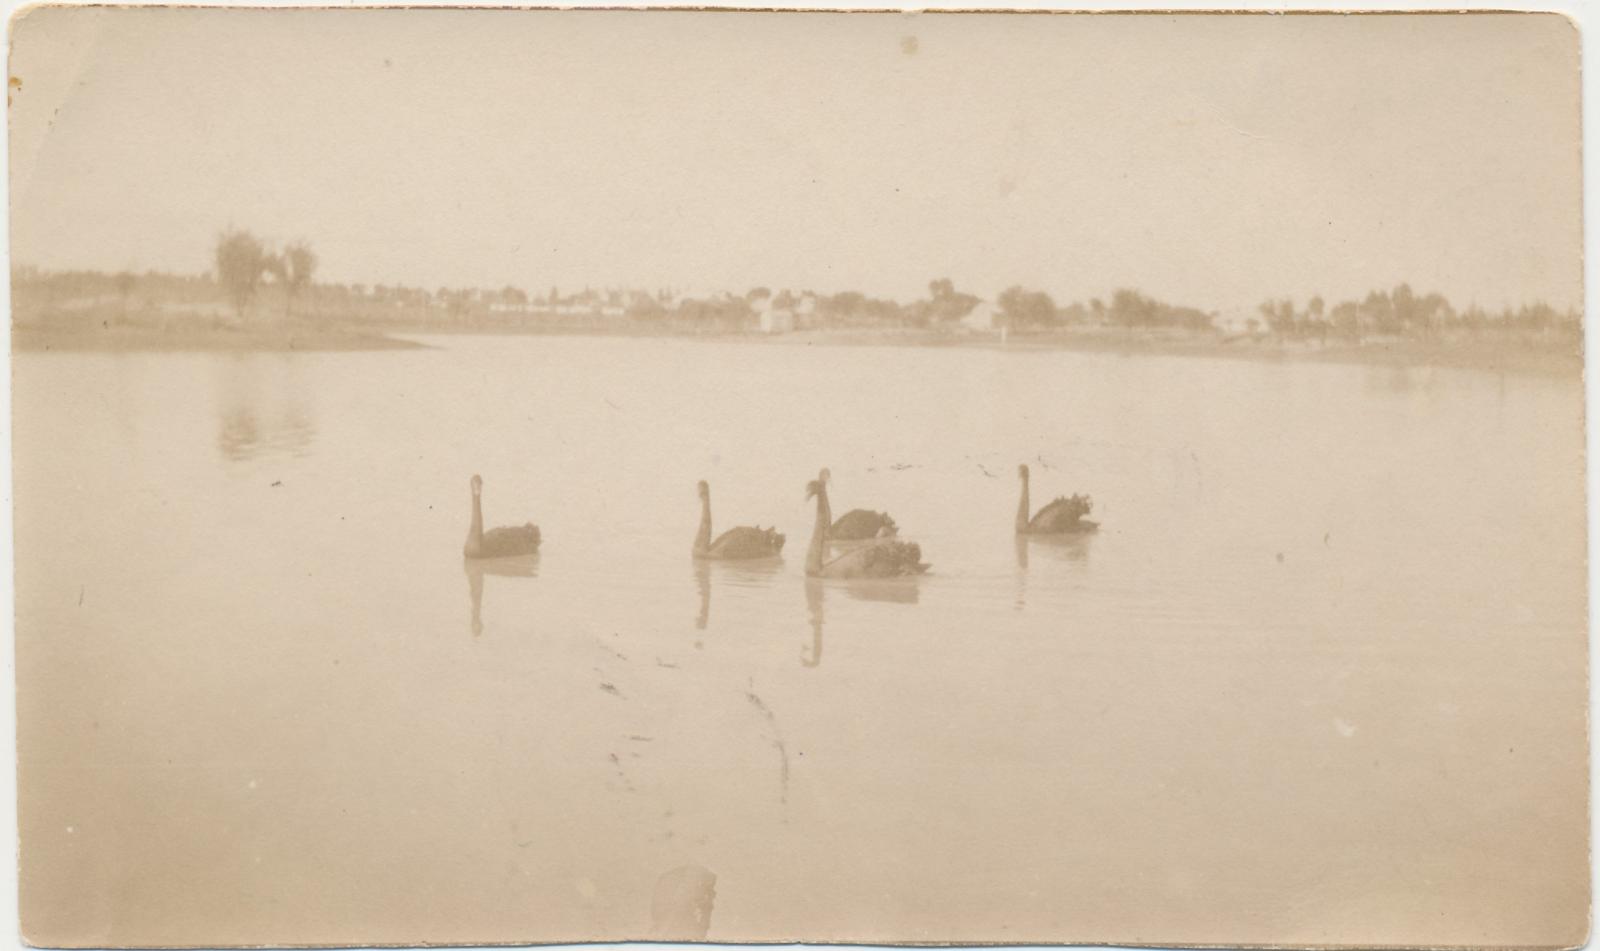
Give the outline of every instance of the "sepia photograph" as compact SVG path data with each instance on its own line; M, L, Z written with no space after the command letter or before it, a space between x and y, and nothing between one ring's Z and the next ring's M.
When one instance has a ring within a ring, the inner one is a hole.
M40 4L15 12L8 33L10 354L19 940L45 948L563 944L614 942L1572 949L1590 934L1589 700L1580 29L1561 13L1184 13L104 6Z

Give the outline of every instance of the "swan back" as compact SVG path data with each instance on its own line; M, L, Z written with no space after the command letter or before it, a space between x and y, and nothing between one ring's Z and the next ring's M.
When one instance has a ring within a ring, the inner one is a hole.
M1041 508L1029 523L1029 531L1036 533L1062 533L1092 531L1097 524L1082 518L1093 510L1093 502L1089 496L1075 495L1070 497L1059 497Z
M542 540L539 527L530 522L520 526L494 528L484 533L475 551L468 550L467 558L496 558L518 556L531 554L537 551Z
M852 541L882 537L886 532L890 535L897 533L897 524L887 513L856 509L848 512L835 521L830 528L829 534L830 540L843 541Z
M703 557L733 559L743 559L773 557L781 553L786 537L774 528L740 526L725 531L712 542L704 552L696 552Z
M834 578L890 578L924 574L930 566L921 560L920 545L886 537L876 543L851 550L823 564L819 575Z

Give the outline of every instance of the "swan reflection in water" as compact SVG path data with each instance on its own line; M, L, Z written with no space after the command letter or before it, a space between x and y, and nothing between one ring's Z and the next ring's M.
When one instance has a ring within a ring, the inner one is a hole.
M812 630L812 642L809 646L809 656L806 648L802 647L801 658L802 666L815 667L820 665L823 647L824 605L824 582L817 578L806 578L805 583L805 592L808 616Z
M1086 564L1089 558L1091 543L1096 536L1092 534L1070 535L1027 535L1017 534L1014 539L1018 569L1029 569L1030 552L1049 562Z
M696 618L696 629L705 630L708 624L710 608L711 590L711 569L709 563L697 559L694 563L694 572L699 599L699 609Z
M779 557L743 560L733 560L695 559L692 564L698 598L698 611L694 623L698 630L705 630L709 622L713 582L749 587L768 587L784 568L784 563Z
M918 604L920 595L920 587L909 579L859 579L840 581L809 577L804 582L808 618L812 632L811 644L801 647L801 664L807 667L819 667L822 658L824 618L826 591L830 588L843 591L845 596L857 600L904 604Z
M1020 611L1025 605L1028 573L1032 558L1047 563L1060 563L1072 565L1080 569L1087 566L1095 534L1036 535L1016 534L1014 540L1017 568L1018 590L1015 608Z
M535 554L486 559L466 559L462 562L468 581L471 606L471 632L475 637L483 632L481 613L484 580L485 574L502 577L525 578L538 577L539 555Z

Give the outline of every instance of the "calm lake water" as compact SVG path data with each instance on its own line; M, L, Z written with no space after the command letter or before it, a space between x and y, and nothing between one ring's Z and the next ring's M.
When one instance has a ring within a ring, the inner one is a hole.
M42 943L455 942L646 937L671 933L696 876L716 875L708 937L1027 941L1560 943L1581 937L1587 896L1585 546L1580 381L1473 372L992 350L790 346L674 340L454 337L419 351L316 354L19 354L14 369L23 930ZM803 487L828 465L835 509L887 509L934 566L919 582L862 586L803 578L812 515ZM696 567L690 560L699 478L710 480L716 528L775 523L790 539L781 565ZM1103 532L1078 544L1015 543L1016 464L1031 463L1035 506L1059 494L1092 493ZM466 571L461 556L473 472L482 473L487 524L538 522L546 540L537 563Z

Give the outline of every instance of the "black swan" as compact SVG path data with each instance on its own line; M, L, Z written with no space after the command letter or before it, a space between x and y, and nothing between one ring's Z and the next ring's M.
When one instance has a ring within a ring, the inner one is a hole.
M1029 466L1019 465L1019 476L1021 483L1021 496L1016 519L1015 531L1019 534L1050 535L1091 533L1098 529L1098 523L1084 518L1093 508L1092 499L1088 496L1059 497L1044 506L1030 519L1029 483L1030 477Z
M495 528L487 532L483 531L483 521L481 505L482 479L476 474L471 477L471 519L468 536L463 549L464 557L470 559L497 558L531 554L537 551L541 541L540 529L530 522L520 526Z
M832 542L864 541L897 534L898 530L895 520L886 513L854 508L833 521L830 527L829 538ZM831 479L831 473L825 468L819 473L819 481L825 484Z
M806 574L813 577L836 578L887 578L923 574L929 566L921 561L920 547L914 543L900 541L885 534L871 544L849 550L826 562L823 556L830 530L830 511L825 480L817 479L807 485L807 499L815 497L817 501L817 514L806 562Z
M786 537L772 528L742 526L729 529L713 540L708 483L702 480L697 484L701 505L701 519L693 545L693 557L701 559L749 559L774 557L780 554Z

